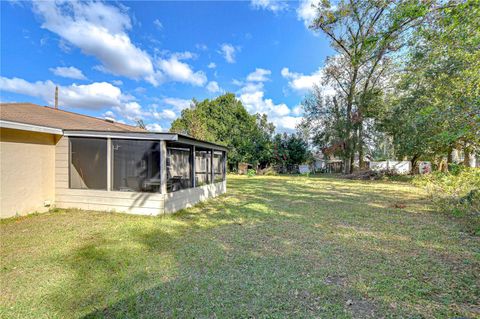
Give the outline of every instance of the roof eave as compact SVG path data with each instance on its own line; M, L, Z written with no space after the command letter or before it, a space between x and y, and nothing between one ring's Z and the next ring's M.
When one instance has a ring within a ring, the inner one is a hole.
M126 132L104 131L80 130L64 130L64 136L81 137L86 137L109 138L134 139L143 140L159 140L176 141L177 139L176 134L165 133L143 132Z
M0 120L0 127L2 128L6 128L20 130L36 132L51 134L59 135L63 135L63 131L62 129L44 126L30 124L12 121L2 120Z
M223 151L228 152L228 148L222 145L204 141L184 135L176 133L156 132L119 132L103 131L81 130L64 130L64 135L74 137L113 138L126 139L149 140L155 140L176 141L183 143L211 149L219 150Z

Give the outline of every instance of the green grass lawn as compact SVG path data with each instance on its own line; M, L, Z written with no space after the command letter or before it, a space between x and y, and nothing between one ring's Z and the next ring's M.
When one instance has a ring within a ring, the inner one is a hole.
M166 217L149 217L71 210L59 210L49 213L1 222L0 318L92 318L101 317L156 318L160 317L209 318L241 317L270 318L317 317L327 318L404 317L423 318L480 317L479 287L480 251L479 239L464 232L456 222L445 215L433 212L420 189L401 182L368 182L336 179L329 177L245 177L229 176L228 193L188 210Z

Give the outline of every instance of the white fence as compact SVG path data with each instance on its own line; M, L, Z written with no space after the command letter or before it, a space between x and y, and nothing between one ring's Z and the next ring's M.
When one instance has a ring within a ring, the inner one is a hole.
M310 173L310 169L309 165L299 165L299 170L300 174L306 174Z
M382 161L376 162L372 161L371 163L370 161L370 169L375 170L389 170L394 172L398 174L407 174L411 173L412 169L410 161Z

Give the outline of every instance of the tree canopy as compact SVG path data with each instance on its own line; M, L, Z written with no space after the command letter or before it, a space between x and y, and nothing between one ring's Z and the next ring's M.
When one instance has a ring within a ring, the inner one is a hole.
M310 28L324 33L331 41L335 54L327 59L324 79L303 102L305 113L301 128L309 132L312 144L320 148L337 146L335 155L343 157L346 172L351 171L354 157L358 155L360 168L366 151L373 155L381 154L375 148L382 147L388 153L398 158L408 158L412 160L441 158L450 155L453 148L460 148L467 154L478 151L480 134L480 0L456 1L379 1L369 0L332 2L325 0L315 5L316 17ZM334 94L325 94L325 87L333 89Z
M228 162L231 169L235 169L240 162L245 162L265 167L271 164L276 163L274 159L274 140L275 126L269 122L266 114L257 114L253 115L249 114L241 102L231 93L227 93L211 100L207 99L202 101L193 101L191 107L183 110L180 117L173 122L170 131L186 134L196 138L225 145L229 148ZM297 155L293 151L289 163L299 164L306 159Z

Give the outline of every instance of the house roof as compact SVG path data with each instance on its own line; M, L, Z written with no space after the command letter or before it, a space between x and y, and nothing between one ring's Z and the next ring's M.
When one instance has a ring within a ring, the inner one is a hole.
M30 103L0 103L0 120L15 122L27 124L67 130L92 130L114 132L146 132L146 130L141 128L116 122L112 122L102 119L54 108L47 106L42 106Z
M120 138L141 139L158 139L176 142L228 151L228 148L222 145L197 139L186 135L176 133L156 132L150 132L141 128L116 122L112 122L102 119L45 106L42 106L30 103L0 103L0 127L31 130L40 132L70 136L80 136Z

